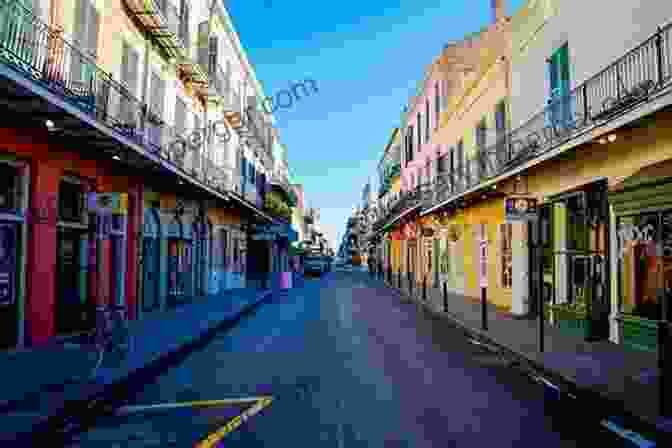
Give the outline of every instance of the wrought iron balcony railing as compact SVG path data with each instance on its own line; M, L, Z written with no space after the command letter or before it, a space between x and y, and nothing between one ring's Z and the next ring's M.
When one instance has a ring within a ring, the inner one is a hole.
M672 24L658 30L653 36L577 87L568 94L549 100L547 106L521 126L509 132L492 145L479 149L477 160L468 161L452 173L441 175L426 206L431 207L446 201L497 176L504 174L546 153L571 139L586 128L604 123L649 100L651 96L672 85Z
M40 85L112 131L127 138L181 170L202 182L209 183L205 163L192 156L188 145L174 144L178 141L188 141L188 136L178 129L162 123L159 117L151 113L147 105L138 100L124 85L112 79L111 75L97 66L94 58L62 37L60 32L51 28L36 17L31 11L15 0L6 0L0 4L0 14L4 19L3 31L0 35L0 62L26 78Z

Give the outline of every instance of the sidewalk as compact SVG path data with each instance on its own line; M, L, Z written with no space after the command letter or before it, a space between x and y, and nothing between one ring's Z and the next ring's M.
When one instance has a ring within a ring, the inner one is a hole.
M0 440L13 440L17 434L30 432L38 425L67 412L68 406L98 397L115 385L138 380L138 375L149 369L162 369L181 353L191 351L197 343L219 328L236 321L241 315L255 307L271 295L271 290L246 288L229 290L215 296L204 297L176 308L146 316L143 320L130 322L130 330L133 340L133 347L126 360L119 365L100 369L100 378L94 383L83 383L78 379L90 369L89 353L77 345L57 343L35 349L0 354L0 367L3 373L0 385Z
M609 341L585 342L582 338L561 332L558 328L546 324L544 331L545 350L542 354L538 350L538 320L520 319L499 311L490 303L487 309L488 331L483 331L481 325L481 304L463 296L448 293L447 312L444 311L444 303L442 291L436 288L427 288L427 302L422 302L422 286L417 284L413 286L413 299L432 314L449 319L469 332L508 350L542 371L551 374L560 380L575 385L578 391L589 391L610 402L620 404L624 410L642 421L649 428L655 427L668 435L672 428L671 420L659 416L659 398L657 358L655 354L633 351ZM393 274L391 286L385 278L385 285L397 290L398 276ZM402 278L402 294L408 298L408 282Z

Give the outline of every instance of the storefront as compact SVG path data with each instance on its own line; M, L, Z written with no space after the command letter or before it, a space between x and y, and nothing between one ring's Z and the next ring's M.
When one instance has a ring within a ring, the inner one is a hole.
M543 285L534 285L532 291L541 291L544 298L549 304L546 318L565 332L590 340L609 338L609 276L608 249L609 245L607 184L604 180L591 183L567 192L550 197L540 208L541 245L544 249L540 253L542 259L540 263L543 268Z
M25 253L27 230L26 226L28 205L29 169L28 163L11 159L6 159L4 155L0 159L0 350L15 347L22 344L25 297Z
M639 172L611 190L609 197L615 228L614 236L616 251L614 263L617 270L615 277L617 301L617 319L621 343L633 349L655 351L657 347L657 327L660 320L672 320L671 302L672 296L672 163L662 163Z

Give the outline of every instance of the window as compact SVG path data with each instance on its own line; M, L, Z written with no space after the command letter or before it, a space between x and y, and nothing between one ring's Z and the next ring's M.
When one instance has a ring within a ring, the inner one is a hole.
M425 109L426 109L425 122L425 142L429 142L430 136L430 109L429 100L426 100Z
M497 159L500 163L504 163L506 159L506 127L507 129L506 120L506 102L503 100L496 105L495 112L495 126L497 146Z
M59 219L63 221L76 222L81 222L83 218L84 206L84 193L83 186L79 183L69 180L64 179L60 181L58 197L59 213Z
M184 101L180 98L176 98L175 113L175 127L178 135L183 136L185 132L186 128L186 121L187 107Z
M457 175L458 179L462 179L466 176L468 176L468 167L465 167L465 158L463 140L459 139L457 146L457 159L456 161L457 165L456 170L458 174Z
M440 95L439 82L436 82L435 85L434 108L435 109L434 114L434 129L437 130L439 126L441 108L440 107Z
M137 93L138 87L138 65L139 57L137 52L132 49L128 43L124 42L123 47L121 70L121 78L122 82L128 89L130 95L134 97ZM120 105L120 114L123 121L127 124L134 124L137 117L136 118L135 112L130 99L122 97Z
M185 0L180 1L180 17L179 32L179 36L183 43L185 48L190 48L189 23L189 3Z
M17 208L19 204L17 200L19 184L19 180L16 168L10 165L4 163L0 163L0 210L9 210Z
M421 152L422 138L422 118L420 114L421 113L417 113L417 150Z
M503 288L512 289L512 223L500 224L501 242L501 265L502 269L501 274L501 283Z
M548 112L547 118L552 124L565 123L570 120L570 102L569 98L570 90L570 71L568 49L568 44L566 43L555 51L549 60L549 101L552 105Z
M485 162L486 162L485 157L486 157L485 150L487 143L487 125L484 117L477 126L475 131L476 145L475 160L478 162L477 165L479 169L476 173L475 172L476 176L483 175L486 169Z
M413 126L410 126L409 129L408 139L409 147L408 152L409 150L409 156L407 160L407 162L412 161L414 157L414 150L413 145L414 141L413 138L414 130Z
M75 3L75 15L73 35L74 41L77 47L81 49L91 58L96 59L97 55L99 28L100 19L99 14L92 2L88 0L77 0ZM95 73L95 67L83 59L79 54L72 52L71 70L72 74L71 79L84 84L91 82Z

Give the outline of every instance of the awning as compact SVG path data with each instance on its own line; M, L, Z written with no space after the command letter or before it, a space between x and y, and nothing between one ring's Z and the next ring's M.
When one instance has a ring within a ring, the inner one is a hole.
M258 208L247 201L240 197L236 193L228 192L228 197L235 200L239 203L255 213L259 216L269 221L269 222L273 222L273 218L263 212Z
M421 205L421 203L418 203L403 212L395 218L382 227L377 233L379 233L387 230L402 218L409 214L410 213L418 209Z

